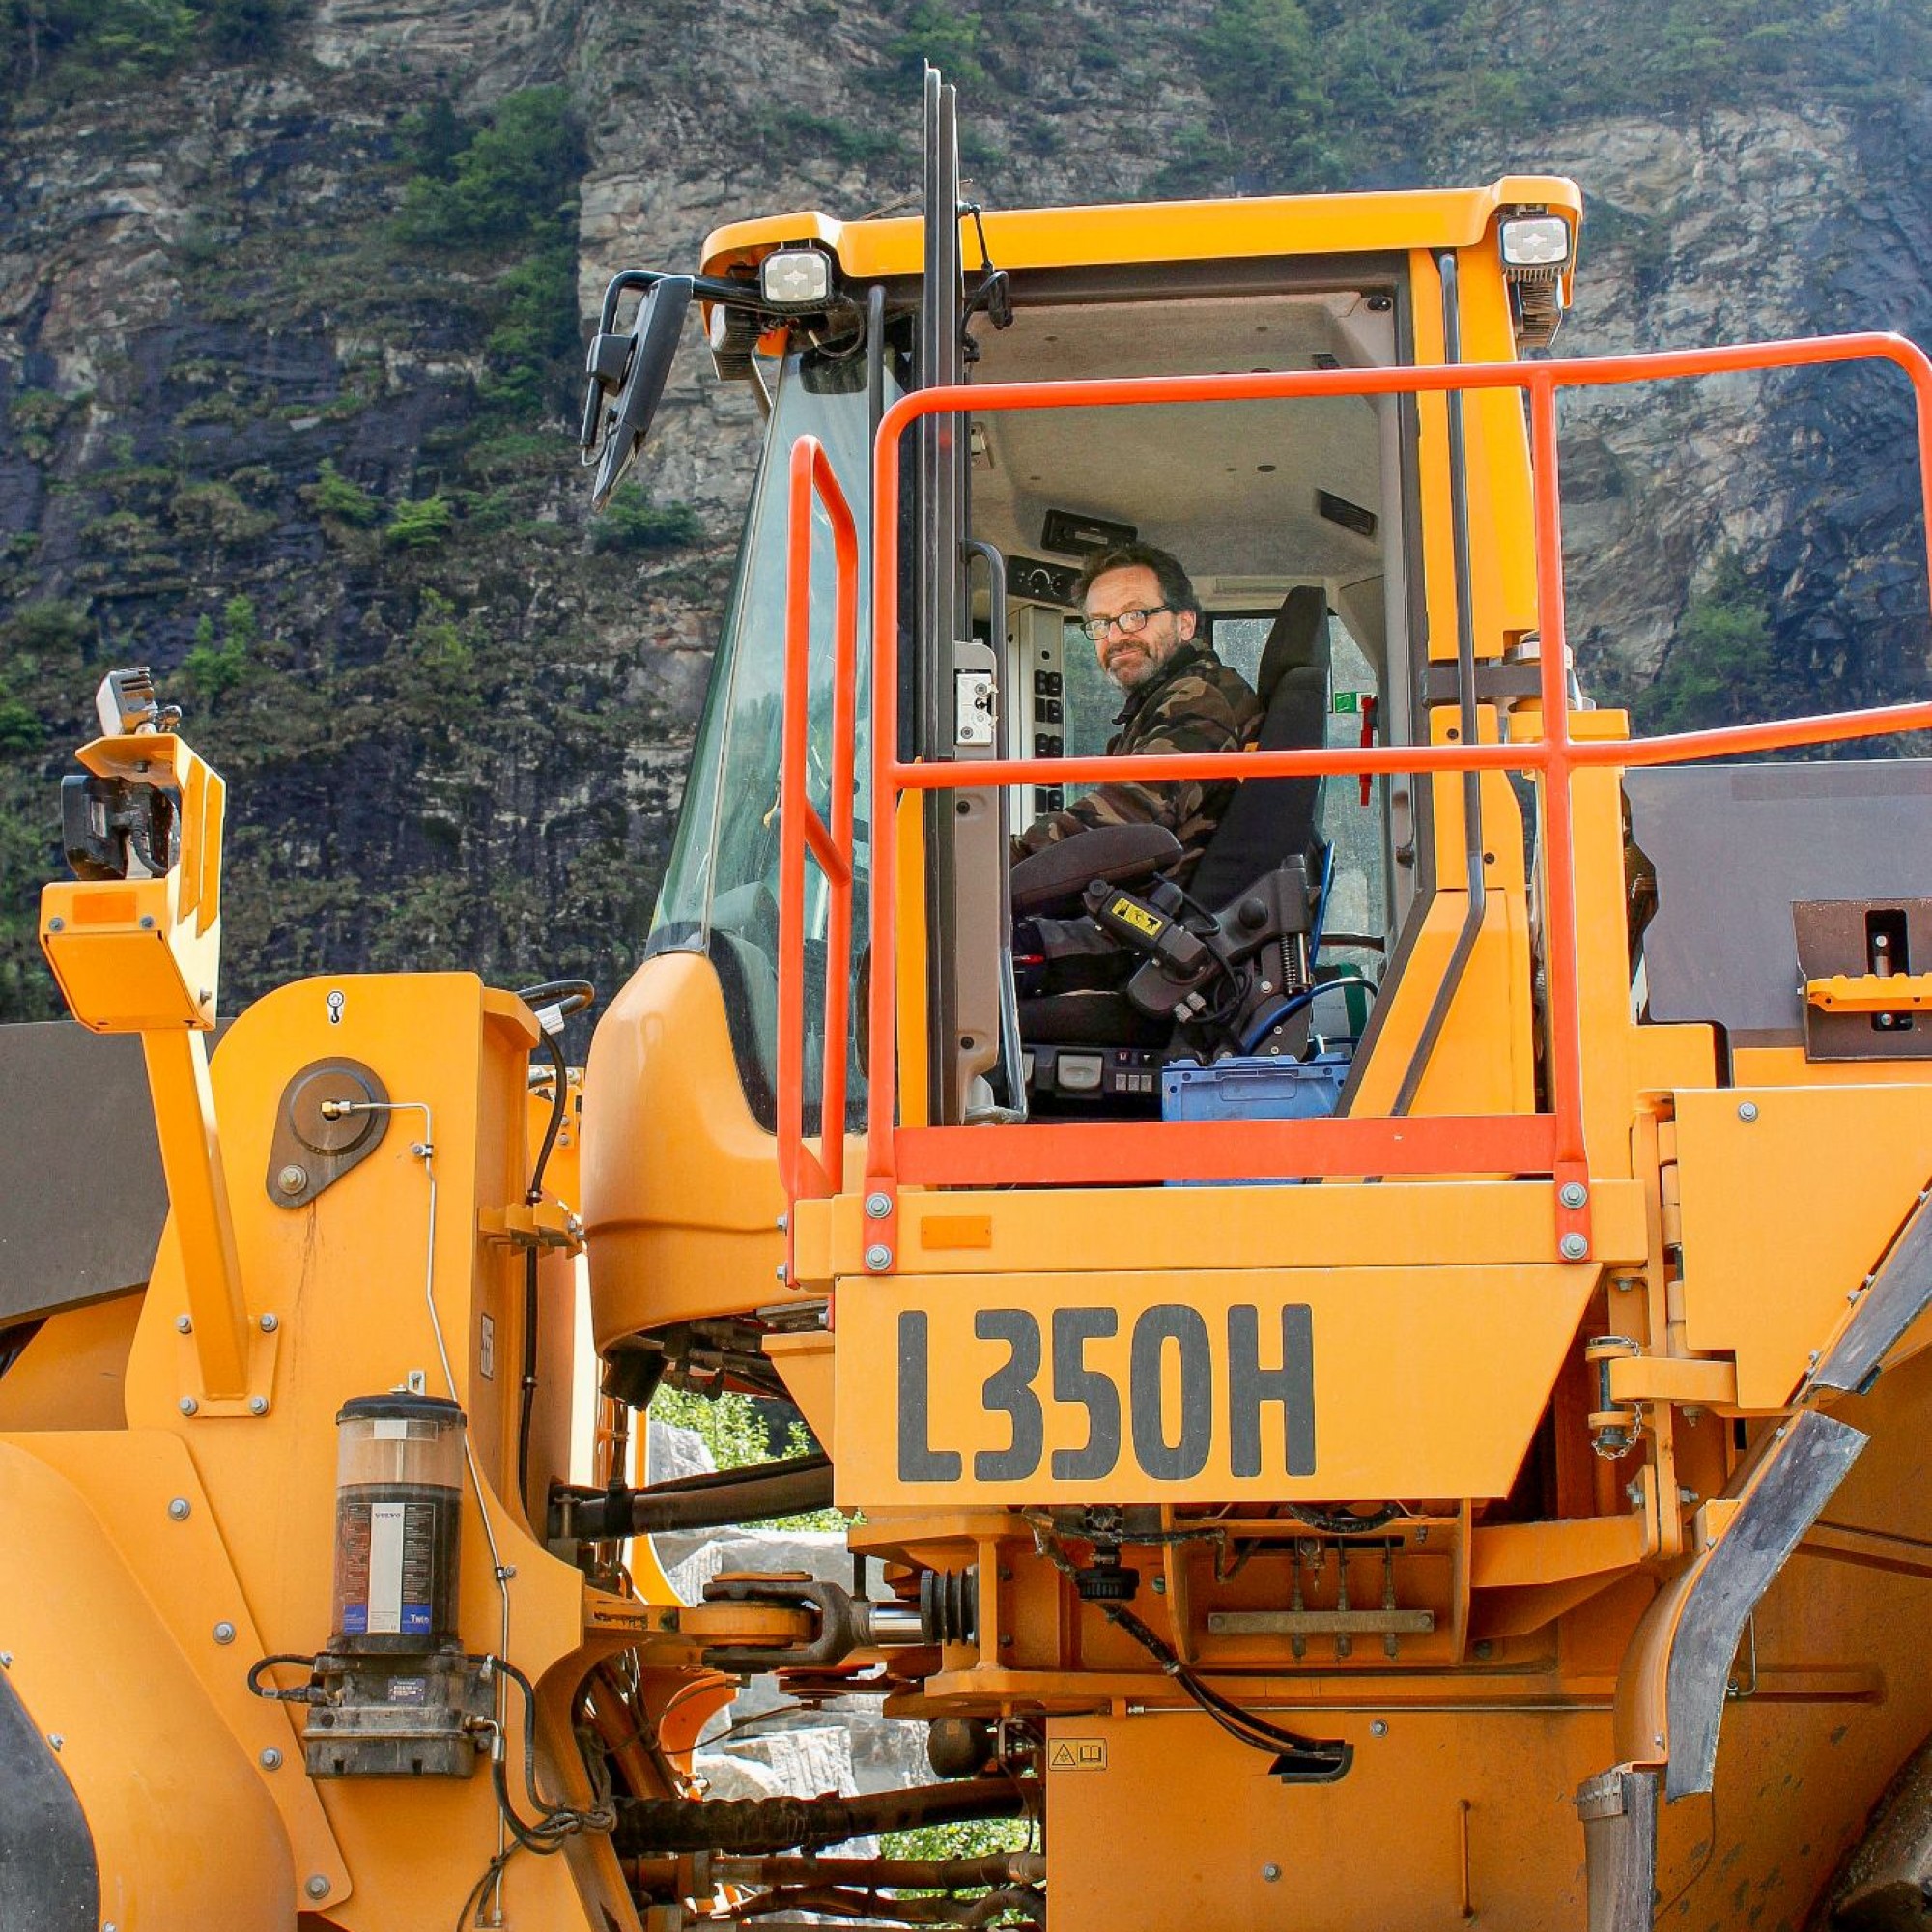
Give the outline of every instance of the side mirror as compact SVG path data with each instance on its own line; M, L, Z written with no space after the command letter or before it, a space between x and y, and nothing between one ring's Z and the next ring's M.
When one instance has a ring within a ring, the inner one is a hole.
M643 444L676 353L682 327L693 297L694 279L689 276L664 276L654 281L642 295L628 335L603 330L591 342L586 366L590 381L579 446L586 452L602 449L592 489L592 508L601 512Z

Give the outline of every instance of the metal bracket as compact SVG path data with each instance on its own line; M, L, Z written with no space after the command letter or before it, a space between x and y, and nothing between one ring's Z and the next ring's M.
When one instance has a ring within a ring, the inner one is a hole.
M260 1420L270 1412L282 1329L278 1318L270 1312L250 1324L245 1333L245 1392L239 1395L211 1395L207 1392L202 1357L191 1317L185 1313L175 1320L180 1341L177 1384L184 1392L178 1405L184 1417L246 1417Z
M561 1250L574 1256L583 1251L582 1222L577 1213L560 1203L548 1198L533 1207L518 1203L479 1210L478 1229L485 1241L504 1244L519 1251L533 1248Z
M284 1208L303 1208L377 1150L385 1136L391 1115L386 1110L389 1095L380 1077L363 1063L346 1058L330 1058L311 1063L297 1072L285 1086L278 1106L264 1185L270 1201ZM352 1102L356 1112L326 1115L325 1103Z

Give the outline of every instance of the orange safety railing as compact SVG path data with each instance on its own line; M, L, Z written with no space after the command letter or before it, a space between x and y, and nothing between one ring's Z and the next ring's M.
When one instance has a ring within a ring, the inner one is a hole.
M843 1187L847 1046L845 965L850 954L856 709L858 554L857 526L822 444L805 436L792 448L789 467L787 618L781 760L777 1113L780 1172L788 1199L837 1194ZM826 510L833 535L836 573L829 828L812 807L809 793L810 582L813 497ZM827 956L818 1156L802 1142L805 925L805 850L809 846L827 879Z
M1932 703L1906 704L1636 740L1573 741L1569 724L1556 412L1558 389L1863 360L1891 361L1913 385L1926 528L1932 533L1932 360L1903 337L1868 334L1556 362L1468 364L929 388L901 398L884 414L874 449L870 966L866 1177L869 1266L891 1267L899 1185L1067 1184L1264 1179L1273 1176L1505 1173L1552 1179L1557 1252L1576 1262L1589 1257L1589 1223L1572 831L1571 775L1580 767L1658 765L1932 728ZM933 414L1345 396L1378 396L1508 388L1528 394L1541 655L1541 735L1509 743L918 763L897 756L900 437L915 419ZM1453 772L1520 770L1543 780L1549 1113L1220 1122L1110 1122L964 1126L899 1125L895 1116L896 811L903 793L1016 784ZM856 709L856 655L847 637L858 572L837 486L816 444L803 439L794 453L781 838L779 1123L781 1166L792 1199L841 1191L846 1032L839 972L849 952L852 718ZM829 834L804 799L810 498L814 482L833 516L840 556L834 696L833 829ZM832 887L821 1122L829 1172L800 1145L803 856L809 842Z

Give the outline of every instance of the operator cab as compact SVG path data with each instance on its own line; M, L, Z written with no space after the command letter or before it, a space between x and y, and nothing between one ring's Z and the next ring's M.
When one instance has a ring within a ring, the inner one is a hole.
M800 438L814 438L858 524L859 664L850 954L832 958L832 890L816 863L805 867L804 1009L817 1016L828 985L853 988L845 1069L849 1124L865 1121L864 1008L874 802L869 798L875 441L886 412L920 388L983 388L985 406L914 421L900 438L895 593L898 756L920 762L1094 757L1105 753L1122 701L1080 629L1073 581L1092 551L1132 536L1177 554L1206 608L1200 638L1251 683L1288 690L1270 749L1417 744L1478 728L1473 666L1533 643L1534 583L1523 558L1480 528L1457 550L1443 506L1479 471L1491 503L1527 511L1527 451L1515 397L1324 393L1212 401L1090 395L1074 406L1009 408L1012 385L1289 372L1353 374L1437 360L1501 359L1548 341L1566 295L1575 189L1539 178L1465 192L981 213L959 202L948 91L927 86L927 217L843 224L815 213L743 223L709 238L702 277L620 276L593 349L584 446L601 457L600 499L641 443L686 303L700 301L719 375L752 384L768 412L768 433L649 951L703 953L717 973L746 1101L768 1131L776 1121L779 986L779 779L789 539L788 463ZM1246 780L1229 812L1280 801L1285 831L1255 880L1208 866L1190 898L1162 886L1158 861L1093 874L1138 903L1109 929L1168 930L1212 957L1205 978L1141 959L1112 1018L1089 1037L1065 1017L1021 1009L1009 951L1009 835L1080 793L1057 779L907 795L898 810L900 973L899 1063L922 1051L926 1064L901 1092L928 1123L1160 1112L1162 1069L1177 1060L1324 1061L1324 1105L1350 1108L1411 935L1438 892L1523 851L1520 808L1498 775L1446 810L1444 785L1399 774ZM832 806L834 556L822 509L811 543L809 794L822 816ZM1427 1040L1477 951L1464 943L1406 1031ZM1391 1053L1363 1106L1406 1109L1421 1072ZM1497 241L1514 227L1560 232L1561 250L1516 268ZM803 1103L810 1117L824 1086L823 1029L806 1026ZM623 288L644 290L630 336L612 319ZM1472 878L1470 930L1485 915Z
M971 422L971 535L1006 558L1002 687L1009 753L1034 758L1093 757L1106 753L1125 694L1107 677L1081 628L1072 590L1081 560L1094 549L1138 538L1174 553L1186 565L1205 609L1197 638L1261 695L1270 750L1364 742L1385 717L1390 639L1406 635L1399 405L1387 400L1338 397L987 412ZM1233 985L1205 985L1208 1023L1161 1010L1160 987L1023 1001L1018 1014L1030 1110L1056 1115L1158 1112L1162 1065L1233 1050L1267 1057L1346 1056L1362 1029L1390 932L1392 839L1383 781L1252 781L1257 796L1235 795L1189 895L1204 915L1250 892L1281 864L1300 865L1300 957L1269 950L1242 1027ZM973 380L996 384L1378 366L1401 360L1398 264L1296 264L1285 286L1232 293L1171 271L1106 301L1057 299L1049 281L1036 306L1017 275L1013 327L984 336ZM1097 841L1079 834L1019 867L1016 912L1053 906L1028 890L1028 875L1051 868L1083 888L1079 851ZM1073 801L1087 787L1039 782L1011 788L1008 811L1015 831ZM992 590L981 581L974 598L975 630L984 636L992 620ZM1112 876L1105 857L1094 858L1093 876ZM1319 921L1321 953L1304 957Z

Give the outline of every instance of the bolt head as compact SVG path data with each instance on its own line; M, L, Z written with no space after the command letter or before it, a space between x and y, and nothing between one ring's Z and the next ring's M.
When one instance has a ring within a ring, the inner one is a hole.
M1587 1259L1589 1252L1588 1238L1579 1233L1573 1233L1563 1236L1560 1245L1560 1252L1564 1260L1575 1262Z
M213 1631L213 1640L218 1644L226 1645L232 1643L236 1636L236 1629L232 1622L224 1619L214 1625Z
M257 1417L266 1415L270 1408L269 1398L258 1395L249 1399L248 1407L250 1414Z
M278 1317L271 1312L262 1314L259 1321L259 1326L263 1333L272 1333L276 1331L279 1325Z
M191 1506L188 1500L183 1497L174 1497L168 1504L167 1508L170 1519L178 1522L187 1520L191 1512Z
M183 1396L178 1403L178 1410L185 1416L192 1416L198 1412L198 1402L192 1396Z
M154 929L156 922L152 915L142 915L139 920L139 928L145 931Z
M174 1324L178 1332L185 1335L192 1332L192 1322L189 1315L183 1313L177 1317Z
M869 1271L882 1272L890 1268L893 1258L891 1249L883 1243L873 1243L865 1250L865 1264Z
M877 1219L887 1218L893 1209L890 1196L882 1191L874 1191L867 1195L865 1202L865 1212L868 1218Z
M0 1668L11 1668L14 1659L14 1654L10 1651L0 1651Z
M298 1164L292 1163L282 1167L277 1173L276 1181L277 1188L284 1194L295 1195L301 1193L308 1186L309 1177L307 1170Z
M1493 1654L1493 1643L1490 1640L1484 1639L1476 1642L1472 1647L1474 1656L1480 1660L1487 1660Z
M1582 1182L1571 1181L1563 1185L1559 1192L1560 1204L1567 1209L1575 1210L1582 1208L1586 1205L1588 1197L1587 1187Z
M1759 1116L1758 1106L1752 1101L1747 1100L1739 1104L1737 1114L1740 1121L1748 1123L1755 1122Z
M309 1897L319 1900L327 1896L331 1889L330 1881L321 1873L310 1876L305 1882L304 1890Z
M48 931L53 932L64 931L65 922L63 918L57 916L51 918L48 922Z
M1369 1728L1372 1736L1379 1738L1387 1735L1388 1725L1385 1719L1377 1719L1373 1720Z
M64 1746L64 1738L62 1734L55 1732L49 1732L46 1737L50 1747L56 1752L61 1751Z
M1282 1875L1282 1867L1276 1863L1270 1862L1264 1864L1261 1870L1261 1875L1264 1881L1270 1884L1277 1883Z
M265 1770L272 1771L279 1768L283 1760L283 1754L278 1748L270 1747L263 1749L259 1755L259 1762Z

